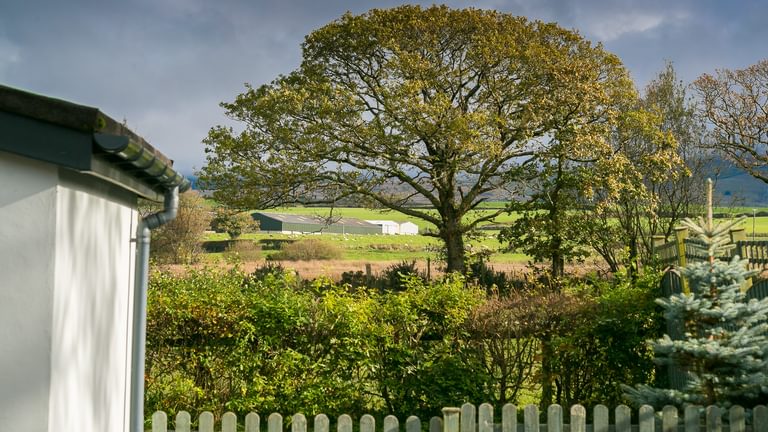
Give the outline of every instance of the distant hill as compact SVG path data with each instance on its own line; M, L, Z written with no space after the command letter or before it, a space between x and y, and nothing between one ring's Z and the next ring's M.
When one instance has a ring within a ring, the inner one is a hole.
M715 174L715 168L712 176L715 181L715 200L719 206L765 207L768 206L768 184L756 179L740 168L725 160L718 160L712 165L719 166L719 173Z
M731 163L718 158L713 162L710 175L715 182L715 201L718 206L730 207L734 206L747 207L768 207L768 184L756 179ZM505 201L510 198L505 191L492 191L484 195L488 201ZM198 178L192 174L185 177L190 180L193 189L198 189ZM424 205L429 204L425 200Z

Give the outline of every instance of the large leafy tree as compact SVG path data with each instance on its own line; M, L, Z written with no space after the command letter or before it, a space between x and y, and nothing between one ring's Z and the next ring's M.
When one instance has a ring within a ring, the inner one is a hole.
M702 112L714 129L714 147L734 163L744 169L755 178L768 183L768 172L764 169L768 162L768 58L742 70L718 70L715 75L704 74L693 83L702 100Z
M643 180L669 180L680 162L676 150L676 142L673 135L662 130L662 117L656 111L644 109L635 99L631 104L617 107L620 113L615 126L609 134L611 146L598 146L584 150L566 138L539 153L525 183L530 192L528 201L517 205L522 216L500 233L501 240L510 240L510 245L525 252L538 260L548 259L551 264L551 274L556 277L563 275L565 262L590 256L590 245L605 259L612 271L617 271L625 261L617 254L618 250L628 250L628 262L633 262L638 253L638 238L642 225L639 216L653 211L654 202L652 193Z
M704 207L706 194L704 178L713 174L715 163L712 151L707 149L709 137L704 121L699 112L697 102L693 100L688 88L679 78L672 63L668 63L647 86L642 101L644 106L661 114L662 118L661 129L672 134L677 142L676 152L679 163L669 167L673 175L658 181L651 177L645 179L647 187L656 198L658 208L657 217L649 218L648 225L648 233L643 240L646 257L651 251L651 235L664 235L667 239L673 234L674 228L683 218L699 212Z
M222 104L229 116L244 127L240 133L223 126L214 127L205 141L208 158L201 180L216 191L216 199L233 206L262 208L288 203L333 203L353 199L371 206L397 210L435 225L429 234L445 241L448 271L464 270L464 235L502 212L473 212L490 192L513 185L520 167L535 162L537 155L566 139L573 144L572 153L593 152L608 145L605 138L616 117L615 101L633 97L632 83L617 57L560 27L492 11L435 7L404 6L355 16L348 14L308 35L303 45L303 61L298 69L258 88L249 87L232 102Z

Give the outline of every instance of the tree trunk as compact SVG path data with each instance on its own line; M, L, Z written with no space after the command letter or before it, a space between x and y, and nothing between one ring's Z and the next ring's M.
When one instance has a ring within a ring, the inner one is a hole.
M638 277L637 259L639 254L637 236L632 236L629 241L629 254L627 266L627 271L628 275L632 281L636 281Z
M542 389L540 405L541 409L545 411L552 402L553 394L553 386L552 365L554 353L551 344L551 338L548 334L541 337L541 383Z
M561 242L559 239L553 239L552 244L551 266L552 278L558 278L564 275L564 259L563 255L560 250Z
M446 226L442 231L441 236L445 244L446 250L446 258L447 272L459 272L464 274L466 270L465 263L465 255L463 238L462 234L458 229L454 223L453 226Z

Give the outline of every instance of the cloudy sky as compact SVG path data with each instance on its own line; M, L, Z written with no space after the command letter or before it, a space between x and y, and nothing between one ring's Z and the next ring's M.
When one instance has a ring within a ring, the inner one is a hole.
M118 121L126 120L130 127L171 158L182 172L190 174L204 165L202 140L211 126L227 123L218 102L231 100L249 83L258 86L292 70L300 63L300 45L305 35L347 11L359 14L370 9L397 6L403 1L275 0L48 0L0 0L0 84L97 107ZM586 0L484 0L471 2L447 1L448 6L486 8L558 23L563 27L575 29L591 41L600 41L623 60L640 89L663 67L665 59L673 62L681 78L686 82L721 68L742 68L768 57L768 0L636 0L610 1ZM412 2L429 5L434 2Z

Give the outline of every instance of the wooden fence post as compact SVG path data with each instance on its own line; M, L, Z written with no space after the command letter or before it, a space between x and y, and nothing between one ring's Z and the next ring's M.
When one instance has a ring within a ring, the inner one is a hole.
M206 412L201 413L198 419L198 424L199 432L214 432L214 415L210 412L206 411Z
M368 414L361 416L360 423L360 432L376 432L375 421L374 417Z
M247 414L245 418L245 432L260 432L260 416L256 413L252 412ZM188 432L190 431L185 431Z
M687 261L686 254L685 241L688 237L688 228L684 227L675 227L675 238L676 246L678 257L678 267L681 268L686 266ZM682 292L686 293L690 292L687 282L686 278L681 278Z
M337 424L337 432L353 432L353 427L352 419L348 414L344 414L338 417Z
M666 242L666 237L663 235L653 235L652 238L652 254L655 256L659 247L664 245Z
M746 241L747 239L746 231L744 227L738 227L736 228L732 228L729 233L730 235L731 241L734 245L735 244L739 241Z
M167 427L167 416L165 412L161 411L156 411L151 415L152 428L152 432L167 432L168 428Z
M729 422L730 432L745 432L745 411L743 407L739 406L732 406L729 411Z
M405 428L405 432L421 432L421 422L419 418L415 416L409 416L406 420Z
M648 405L644 405L640 407L638 417L639 432L654 432L655 424L655 411L653 407Z
M722 428L722 422L720 410L717 406L708 406L706 409L706 427L708 432L721 432Z
M429 432L443 432L443 421L440 417L434 416L430 419L429 428Z
M768 408L764 405L759 405L754 408L753 412L752 429L753 431L762 430L768 430Z
M502 432L517 432L517 406L508 403L503 406L502 411Z
M740 227L738 228L734 228L730 230L730 235L731 241L736 247L734 254L738 255L742 259L746 259L750 258L748 251L750 250L749 246L745 244L747 240L746 228ZM745 292L753 285L753 278L747 278L741 288L741 292Z
M469 403L465 403L461 406L460 413L460 432L477 432L476 411L475 406Z
M307 432L307 420L305 416L301 413L297 413L292 416L291 427L291 432Z
M237 418L235 414L231 412L228 412L223 415L221 420L222 422L222 432L237 432Z
M631 410L628 406L624 405L620 405L615 408L615 432L631 432Z
M283 426L283 418L280 414L276 413L272 413L268 418L268 432L282 432Z
M447 407L442 409L443 415L443 432L460 432L460 415L461 409L453 407Z
M383 432L399 432L399 421L394 415L389 415L384 418L383 423Z
M493 406L487 403L484 403L479 406L478 417L478 432L494 432Z
M586 432L586 410L584 406L577 404L571 407L570 412L570 432Z
M547 428L549 432L563 432L563 410L561 405L557 404L553 404L548 407L547 412Z
M665 405L662 410L662 432L677 432L678 418L678 412L676 407L669 405Z
M684 227L674 227L675 235L675 240L677 249L678 259L678 266L683 268L686 264L685 241L688 237L689 233L688 228Z
M174 430L177 432L191 432L191 416L189 412L184 411L180 411L175 418L175 425Z
M538 408L536 405L530 404L524 407L524 432L540 432L539 415Z
M607 406L599 404L594 407L593 412L594 422L594 432L609 432L609 410Z
M700 432L700 406L691 405L686 407L684 411L684 422L685 432Z
M330 432L330 422L328 417L324 414L319 414L314 417L313 426L313 432Z

